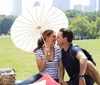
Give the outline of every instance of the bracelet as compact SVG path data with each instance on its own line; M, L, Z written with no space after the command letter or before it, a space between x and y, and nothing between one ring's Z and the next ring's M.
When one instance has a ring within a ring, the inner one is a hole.
M84 77L84 75L80 74L79 73L78 78Z

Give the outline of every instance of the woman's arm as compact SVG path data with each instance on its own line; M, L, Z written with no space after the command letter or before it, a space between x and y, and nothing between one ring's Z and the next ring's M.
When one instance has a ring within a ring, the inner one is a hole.
M46 64L46 56L42 57L44 58L37 58L36 61L39 72L43 72L45 68Z
M59 63L58 61L59 65L59 83L62 85L64 85L64 76L65 72L64 71L64 67L62 61L61 57L60 59L59 57Z
M40 72L43 72L45 68L46 64L46 60L48 56L49 50L50 50L45 44L43 48L44 56L43 58L37 58L36 60L37 66Z

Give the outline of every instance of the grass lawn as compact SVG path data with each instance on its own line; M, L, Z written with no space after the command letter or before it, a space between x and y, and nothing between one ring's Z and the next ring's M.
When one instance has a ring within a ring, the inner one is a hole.
M23 80L33 75L38 72L38 70L36 66L35 58L34 53L31 53L23 51L17 48L13 43L10 37L9 36L7 37L0 37L0 68L14 68L16 72L16 79L19 80ZM99 59L100 55L100 39L95 39L97 40L75 40L73 41L74 43L79 45L84 48L85 48L91 53L94 58L95 62L96 60L98 70L100 71L100 57ZM67 81L68 77L68 76L66 76L65 78Z

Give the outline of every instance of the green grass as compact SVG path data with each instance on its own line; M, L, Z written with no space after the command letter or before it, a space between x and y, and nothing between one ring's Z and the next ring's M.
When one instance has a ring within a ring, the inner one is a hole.
M38 71L38 70L36 65L34 53L25 52L17 48L13 43L10 37L0 37L0 68L14 68L16 72L16 79L21 80L23 80L39 72ZM72 41L76 44L77 44L86 49L91 53L95 61L96 61L98 70L100 70L100 39L95 39L97 40L93 39L95 40L78 40ZM65 79L68 79L68 76L66 76Z
M18 79L22 80L29 77L38 72L36 65L34 54L34 53L25 52L15 47L15 46L11 40L11 38L9 37L2 37L4 38L0 37L0 68L14 68L16 72L16 79Z

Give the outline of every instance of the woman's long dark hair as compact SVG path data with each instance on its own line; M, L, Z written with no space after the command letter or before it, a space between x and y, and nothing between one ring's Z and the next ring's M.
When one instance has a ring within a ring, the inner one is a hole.
M51 35L54 31L50 29L44 31L42 34L41 38L38 40L38 42L37 42L37 48L34 49L34 53L37 49L42 48L43 45L44 43L44 40L46 40L46 37ZM43 40L43 39L45 39Z

